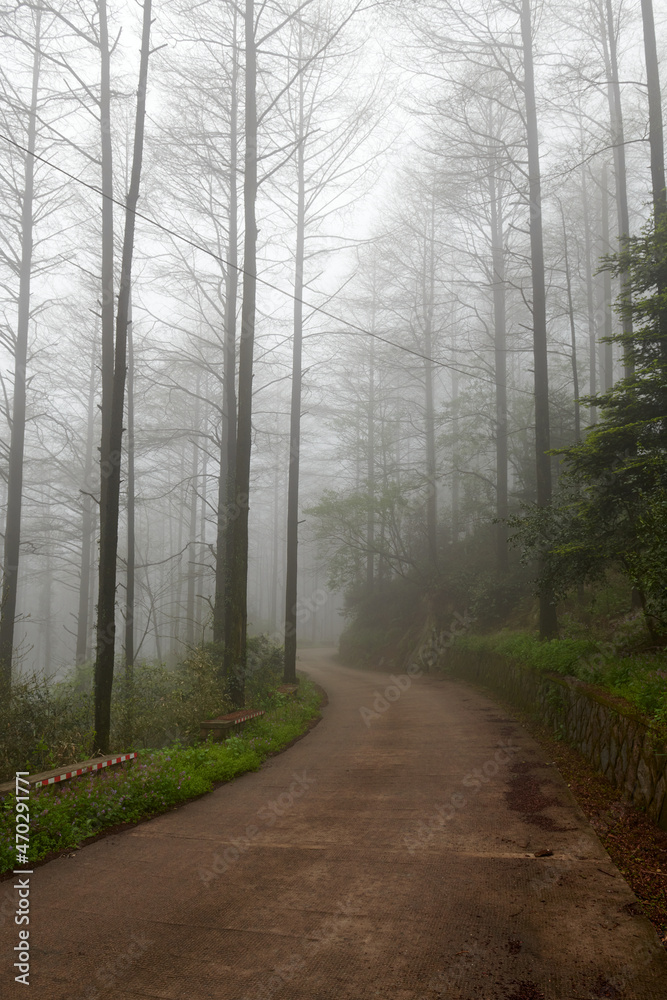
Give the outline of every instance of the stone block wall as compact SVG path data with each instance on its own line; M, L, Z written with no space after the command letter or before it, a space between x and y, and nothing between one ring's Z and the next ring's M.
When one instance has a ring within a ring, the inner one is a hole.
M585 755L590 762L622 791L623 797L643 810L655 820L661 828L667 829L667 753L657 753L652 744L646 723L631 705L571 677L542 673L495 653L476 653L454 648L443 651L441 666L447 673L482 684L551 726Z

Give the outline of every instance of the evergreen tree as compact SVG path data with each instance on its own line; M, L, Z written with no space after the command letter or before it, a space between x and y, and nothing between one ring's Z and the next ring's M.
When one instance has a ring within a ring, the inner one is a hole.
M545 511L534 511L513 522L527 550L538 550L545 540L549 551L539 579L540 589L554 588L561 596L579 583L601 577L612 564L623 571L639 594L648 627L654 638L667 637L667 377L667 220L664 216L646 227L641 235L625 239L620 252L605 259L605 265L614 275L627 274L628 280L617 304L623 319L633 319L634 335L622 332L610 338L622 346L628 375L608 390L585 401L599 409L600 419L583 442L558 452L565 457L566 469L558 495Z

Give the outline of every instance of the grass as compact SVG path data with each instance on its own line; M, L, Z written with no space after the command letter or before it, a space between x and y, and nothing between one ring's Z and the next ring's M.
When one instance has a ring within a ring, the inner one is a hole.
M505 632L490 636L466 635L456 640L455 648L475 653L495 653L536 670L572 676L601 688L628 701L655 727L662 728L667 719L667 655L664 650L656 653L625 653L622 645L589 639L562 638L545 642L526 632Z
M30 791L29 860L34 863L55 852L78 848L88 838L123 823L133 823L162 813L185 801L209 792L217 782L228 781L241 774L257 770L269 755L280 750L304 733L319 711L320 695L308 678L302 678L297 697L289 699L277 693L266 700L272 703L266 715L247 723L243 734L230 737L223 743L206 742L187 746L177 743L168 747L142 752L139 760L114 770L104 771L64 783ZM15 798L12 793L0 802L0 874L14 868Z
M207 643L190 651L186 659L172 668L159 663L138 662L129 676L119 664L116 668L112 693L110 745L114 752L161 748L175 743L188 744L198 740L201 721L230 711L231 704L220 676L223 651L221 644ZM38 676L17 680L12 686L11 699L0 697L0 782L11 780L18 769L34 773L72 764L93 757L95 743L94 724L93 672L91 664L73 668L65 679L58 681ZM246 689L247 704L255 708L266 708L282 673L282 650L264 636L248 637Z

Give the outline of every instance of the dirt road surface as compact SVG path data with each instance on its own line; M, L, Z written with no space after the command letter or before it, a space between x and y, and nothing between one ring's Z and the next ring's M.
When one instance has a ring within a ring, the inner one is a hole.
M667 954L563 782L537 745L501 707L462 683L426 677L398 677L337 666L329 650L301 651L299 663L330 695L323 719L303 740L251 773L188 805L38 868L31 877L30 987L15 984L12 964L19 933L6 904L0 910L0 996L47 1000L384 1000L559 1000L608 997L641 1000L667 998ZM7 881L0 886L1 900L15 892Z

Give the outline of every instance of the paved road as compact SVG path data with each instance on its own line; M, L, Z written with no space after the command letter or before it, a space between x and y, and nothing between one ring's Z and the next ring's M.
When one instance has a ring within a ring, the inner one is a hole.
M500 708L462 683L426 678L402 679L403 692L385 675L336 666L328 651L301 652L301 666L329 692L323 720L308 736L261 768L182 808L37 869L31 880L31 991L13 983L10 954L18 930L6 919L2 925L0 995L54 1000L210 1000L527 1000L610 997L643 1000L667 997L667 956L648 921L634 914L634 896L609 859L557 772L546 763L537 744Z

